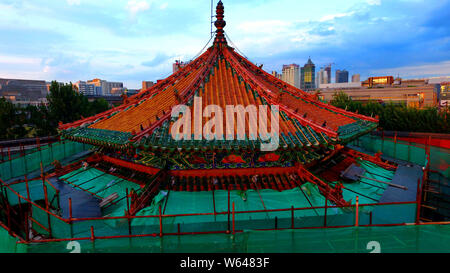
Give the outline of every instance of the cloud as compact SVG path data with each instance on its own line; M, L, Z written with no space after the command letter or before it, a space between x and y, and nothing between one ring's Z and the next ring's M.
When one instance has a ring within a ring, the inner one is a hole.
M367 4L371 5L375 5L377 6L381 5L381 0L367 0Z
M399 75L402 77L430 76L450 75L450 59L449 61L445 61L437 63L425 64L418 65L412 66L407 66L392 68L386 68L375 70L372 72L379 74Z
M339 18L350 16L356 13L353 11L351 12L342 13L327 15L323 16L319 21L320 22L331 21L336 19Z
M131 0L127 2L126 8L130 13L133 17L134 16L139 12L145 11L149 9L150 9L150 5L147 1L141 0Z
M159 65L167 61L171 58L173 57L167 55L163 53L158 53L152 60L143 62L142 65L145 66L150 67L154 67Z
M80 5L81 4L81 0L67 0L67 3L72 6L73 5Z
M15 65L36 65L40 63L42 59L36 58L25 57L6 55L0 55L0 64Z
M287 32L292 25L292 22L279 20L266 20L260 21L262 20L258 21L245 21L238 25L238 29L244 32L253 33L274 33Z
M164 10L168 7L168 3L166 2L164 4L163 2L160 6L160 9L163 10Z
M169 0L98 0L94 1L76 0L55 1L41 0L0 0L0 31L2 38L0 45L0 77L27 78L66 81L86 80L94 77L122 81L128 88L137 88L142 80L154 80L163 78L172 72L171 62L177 58L186 61L197 53L209 39L209 6L202 1ZM265 69L280 70L283 64L294 62L303 65L310 55L317 68L329 63L336 63L335 68L347 69L351 73L360 73L363 78L373 73L397 75L403 69L410 75L433 74L448 73L446 61L450 60L450 0L384 0L380 1L356 0L338 1L332 0L310 1L286 0L250 0L225 2L227 26L225 30L233 42L232 46L237 48L254 62L264 65ZM151 16L144 15L151 12Z

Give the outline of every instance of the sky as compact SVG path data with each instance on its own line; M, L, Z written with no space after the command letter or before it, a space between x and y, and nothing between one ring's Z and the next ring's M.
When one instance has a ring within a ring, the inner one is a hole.
M198 55L210 38L210 0L4 0L0 0L0 78L55 80L66 82L99 78L111 81L121 81L129 88L140 88L143 80L157 80L169 76L172 71L172 63L176 60L188 61ZM360 73L362 78L389 75L410 78L441 76L450 76L450 0L290 0L223 0L225 7L226 32L231 40L230 44L235 47L254 63L263 64L266 71L280 70L283 64L297 63L304 66L309 56L316 65L316 71L328 64L333 63L333 69L347 69L350 75Z

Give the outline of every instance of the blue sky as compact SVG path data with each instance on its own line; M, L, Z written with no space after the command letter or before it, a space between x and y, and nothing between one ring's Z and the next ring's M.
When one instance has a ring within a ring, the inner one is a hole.
M20 78L68 81L88 80L97 77L113 81L123 81L128 88L140 88L142 80L158 80L171 74L171 62L177 59L186 61L197 55L209 39L210 26L209 22L210 0L41 0L0 0L0 78ZM236 47L255 63L262 64L267 71L280 70L282 64L292 63L305 64L309 55L318 68L328 63L335 63L332 69L347 69L351 74L360 73L363 79L369 76L386 75L409 77L450 76L450 0L314 0L223 0L225 8L226 31Z

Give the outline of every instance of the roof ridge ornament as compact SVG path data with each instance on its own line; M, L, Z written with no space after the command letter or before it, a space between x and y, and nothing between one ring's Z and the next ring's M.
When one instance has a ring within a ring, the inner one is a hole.
M214 24L217 30L216 31L215 43L223 44L227 44L224 34L224 27L226 26L226 22L224 19L224 6L221 0L220 0L217 5L216 10L216 17L217 19Z

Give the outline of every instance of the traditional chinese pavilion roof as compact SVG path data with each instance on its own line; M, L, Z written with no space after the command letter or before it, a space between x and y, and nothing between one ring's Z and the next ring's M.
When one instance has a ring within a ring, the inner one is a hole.
M132 146L148 149L200 149L204 150L244 148L255 149L260 140L251 141L247 138L250 119L246 118L246 140L226 141L198 141L194 140L176 141L172 139L170 128L176 120L171 117L172 108L181 104L191 107L191 112L194 116L193 101L195 96L201 97L203 109L209 105L220 105L224 110L227 105L256 105L279 105L280 113L280 147L302 149L312 147L326 146L351 140L376 128L378 123L377 119L345 111L320 101L317 96L305 92L286 83L267 73L236 52L227 42L223 30L225 26L223 5L220 0L217 8L216 35L213 45L197 58L174 74L150 88L124 100L123 104L103 113L68 124L59 126L61 134L67 138L96 145L123 148ZM203 125L208 119L204 118Z

